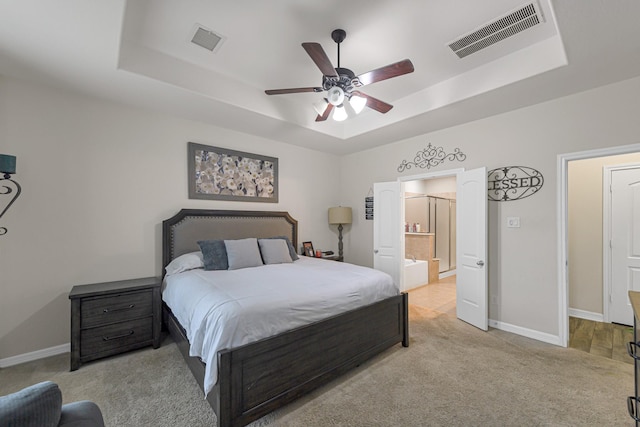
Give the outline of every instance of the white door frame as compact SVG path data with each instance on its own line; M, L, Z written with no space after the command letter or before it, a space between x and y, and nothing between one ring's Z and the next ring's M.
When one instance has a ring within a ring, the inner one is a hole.
M611 239L611 211L612 195L610 189L612 176L612 172L630 169L640 169L640 163L631 163L627 164L620 164L609 166L604 166L603 171L603 265L603 322L610 323L610 311L612 286L611 277L612 249L609 243Z
M569 161L640 152L640 144L633 144L624 146L605 148L557 155L557 237L558 259L557 271L558 277L558 339L561 346L567 347L569 336L568 307L569 300L568 295L568 176L568 165Z

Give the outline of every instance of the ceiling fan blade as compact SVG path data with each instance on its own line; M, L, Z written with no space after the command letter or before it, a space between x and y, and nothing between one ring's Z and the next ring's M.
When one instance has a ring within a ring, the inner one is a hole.
M329 116L334 107L333 104L331 104L329 103L326 108L322 115L318 115L315 120L316 122L325 121Z
M359 91L354 91L353 94L359 96L366 98L367 101L366 106L377 111L381 113L386 113L393 108L393 105L387 103L371 96L365 94Z
M360 82L360 86L362 86L410 73L414 71L414 67L412 63L409 59L405 59L405 60L388 65L362 74L357 77Z
M332 64L322 47L319 43L307 42L302 44L302 46L320 70L325 76L331 76L338 77L338 74Z
M304 88L295 88L281 89L269 90L265 90L265 93L268 95L289 94L293 93L314 92L321 92L324 90L320 87L306 87Z

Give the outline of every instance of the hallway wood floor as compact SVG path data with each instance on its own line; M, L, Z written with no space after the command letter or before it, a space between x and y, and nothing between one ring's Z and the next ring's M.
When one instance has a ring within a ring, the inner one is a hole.
M626 363L633 364L633 359L627 354L626 343L633 340L633 328L626 326L592 321L578 318L569 317L569 347L595 355L608 358ZM439 280L434 283L422 286L409 291L409 303L444 313L450 316L456 316L456 275Z
M628 355L626 347L628 341L633 341L633 327L609 323L597 322L579 318L569 317L569 347L590 353L596 355L609 358L631 364L633 363L633 359Z

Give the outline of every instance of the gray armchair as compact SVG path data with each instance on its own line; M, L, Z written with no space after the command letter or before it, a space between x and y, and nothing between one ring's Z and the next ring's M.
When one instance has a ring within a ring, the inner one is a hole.
M105 427L101 411L95 403L88 401L80 401L62 405L62 394L58 386L50 380L30 386L10 395L0 397L0 426L9 427Z

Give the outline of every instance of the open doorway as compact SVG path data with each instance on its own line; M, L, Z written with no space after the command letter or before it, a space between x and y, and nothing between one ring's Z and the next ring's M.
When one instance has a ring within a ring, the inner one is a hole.
M456 175L442 177L417 179L404 182L404 251L405 255L403 286L410 294L411 303L415 305L451 315L456 317Z
M584 319L595 322L606 323L605 311L607 295L604 290L605 264L603 229L602 219L596 219L596 226L590 225L586 234L574 228L580 225L576 221L584 218L574 203L573 212L578 214L578 219L570 217L570 193L574 198L577 193L575 186L581 184L576 177L570 180L569 169L582 164L578 161L587 160L599 164L596 171L586 175L599 182L588 184L590 188L581 187L602 200L598 202L588 202L588 212L603 213L603 167L614 160L614 157L640 153L640 144L558 155L558 191L559 201L558 208L559 228L558 241L559 255L558 259L559 323L559 345L569 346L571 332L575 332L574 325L570 326L570 318ZM589 266L600 270L590 275L597 280L591 283L588 289L584 287L585 281L580 279L579 263L586 261L586 254L580 254L580 250L587 250L587 254L595 260ZM589 238L589 244L580 246L572 237L585 236ZM625 157L622 163L634 162L631 157Z
M627 296L628 289L639 290L640 285L629 272L635 269L626 264L627 245L622 243L632 231L627 229L629 225L622 217L626 214L623 206L633 202L635 190L628 194L622 178L631 172L634 176L625 178L631 190L640 179L640 152L573 160L568 163L568 283L569 347L627 362L626 342L632 339L633 316Z
M487 205L487 172L485 166L470 170L450 170L417 176L400 178L395 182L382 182L374 183L374 202L373 247L373 264L375 269L388 273L404 292L405 235L404 228L404 183L413 180L451 176L456 176L456 317L482 330L488 330L488 295L487 242L488 238Z

